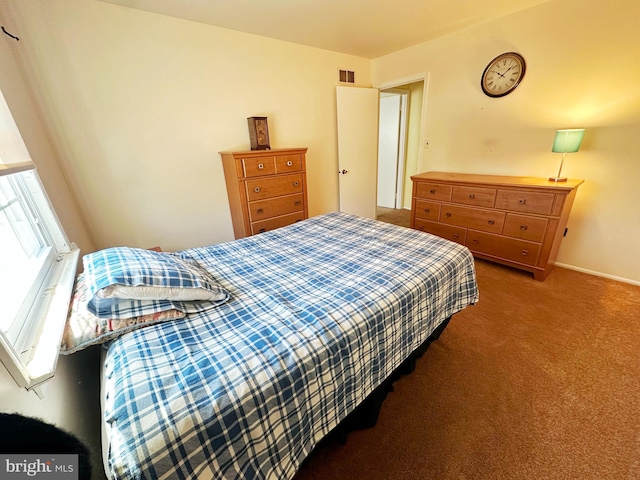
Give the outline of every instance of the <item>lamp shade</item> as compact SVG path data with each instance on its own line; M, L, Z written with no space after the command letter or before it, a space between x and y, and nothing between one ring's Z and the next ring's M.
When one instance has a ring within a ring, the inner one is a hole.
M573 153L578 152L584 135L584 129L564 129L562 130L557 130L552 149L552 152L559 153Z

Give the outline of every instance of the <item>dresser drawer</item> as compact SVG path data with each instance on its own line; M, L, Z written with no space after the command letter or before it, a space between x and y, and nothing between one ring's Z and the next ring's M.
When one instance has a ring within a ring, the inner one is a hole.
M484 188L479 187L453 186L452 193L451 202L456 203L493 208L496 196L496 189Z
M268 157L254 158L243 158L242 161L245 177L254 177L268 175L273 175L275 172L275 166L273 156Z
M553 204L555 195L552 193L545 193L511 190L498 190L496 198L495 207L501 209L521 212L534 213L545 215L550 215Z
M304 212L296 213L272 218L267 220L255 222L251 224L252 234L262 233L292 224L296 222L304 220L305 218Z
M536 243L480 232L470 230L467 234L467 240L466 244L471 251L485 254L532 266L536 264L540 250L541 245Z
M416 191L414 196L418 197L422 199L426 199L450 202L452 186L448 185L434 184L419 182L414 185L416 185Z
M286 175L269 178L265 178L250 180L246 180L247 197L249 202L285 195L290 195L303 192L303 174L296 174L294 175Z
M547 218L529 216L507 213L504 227L503 234L507 236L535 242L542 242L545 234L548 222Z
M296 195L291 195L278 197L249 203L249 215L251 222L263 220L273 217L279 216L304 210L304 194L298 194Z
M279 174L284 173L302 171L302 160L300 155L282 155L275 157L276 171Z
M506 213L493 210L465 207L453 205L442 205L440 218L440 222L452 225L455 225L498 234L502 232Z
M415 202L415 217L418 218L427 220L438 221L440 213L441 204L424 200L416 199Z
M467 232L465 228L458 227L430 221L417 219L415 221L414 229L433 234L445 239L453 241L464 245L465 243Z

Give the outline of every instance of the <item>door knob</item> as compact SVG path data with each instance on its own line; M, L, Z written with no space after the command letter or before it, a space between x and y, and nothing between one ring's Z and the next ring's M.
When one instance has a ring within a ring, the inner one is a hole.
M344 170L337 172L340 174L347 174L348 172L347 170L343 169Z

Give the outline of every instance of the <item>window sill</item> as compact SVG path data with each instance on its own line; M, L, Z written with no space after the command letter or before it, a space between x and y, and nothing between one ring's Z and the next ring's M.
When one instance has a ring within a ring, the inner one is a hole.
M2 359L5 365L18 385L29 390L33 390L42 397L40 386L55 375L61 340L66 322L70 300L72 295L80 251L74 244L72 249L67 253L61 255L48 275L39 296L34 314L39 318L39 332L34 339L31 353L27 362L13 355L11 359Z

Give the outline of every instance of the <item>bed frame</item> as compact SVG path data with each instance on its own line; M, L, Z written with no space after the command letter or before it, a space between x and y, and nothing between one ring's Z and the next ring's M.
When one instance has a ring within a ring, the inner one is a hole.
M410 375L415 369L416 365L416 361L424 355L433 341L437 341L449 323L452 317L450 317L443 321L438 327L425 342L424 342L378 387L351 413L337 426L328 435L320 444L327 442L337 442L345 445L349 433L355 430L360 430L372 428L376 425L380 410L388 393L393 391L393 383L403 375Z

